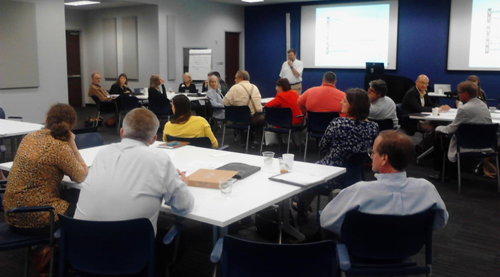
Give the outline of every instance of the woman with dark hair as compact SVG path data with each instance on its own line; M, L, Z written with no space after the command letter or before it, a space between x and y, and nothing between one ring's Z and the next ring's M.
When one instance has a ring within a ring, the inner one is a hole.
M88 172L88 169L78 150L74 140L75 136L71 131L76 122L76 112L72 107L66 104L56 104L50 108L47 114L45 126L42 130L29 134L22 140L14 160L9 176L3 202L5 210L18 207L33 206L54 206L57 221L57 214L73 215L76 207L76 201L69 203L62 199L57 187L66 174L75 182L83 182ZM49 228L49 213L20 213L6 215L6 221L17 231L25 233L40 233L47 232Z
M126 94L131 92L131 90L128 86L128 78L126 74L123 73L119 75L119 76L115 83L111 86L109 93L110 94L116 94L121 95Z
M299 125L303 123L303 117L296 117L303 114L302 113L297 103L299 96L297 92L293 90L291 90L291 86L287 78L281 78L276 81L276 86L275 88L277 93L274 99L267 103L266 103L265 107L288 108L292 110L293 115L293 119L292 124L295 125Z
M218 148L218 142L214 135L208 122L203 117L191 115L191 103L187 96L183 95L177 95L172 100L172 110L174 114L173 118L165 124L163 135L163 141L166 141L166 135L177 137L191 138L206 137L210 139L213 148Z
M370 104L368 94L362 88L351 88L346 91L346 96L341 102L342 108L340 112L346 114L346 117L338 117L333 119L327 128L319 144L319 150L323 158L316 163L320 164L343 167L348 157L353 154L366 152L372 147L373 143L377 136L379 131L377 123L366 120L369 114ZM299 195L298 206L298 221L301 225L307 223L307 209L314 198L320 190L323 194L328 194L335 189L342 189L346 187L343 180L342 175L320 186Z

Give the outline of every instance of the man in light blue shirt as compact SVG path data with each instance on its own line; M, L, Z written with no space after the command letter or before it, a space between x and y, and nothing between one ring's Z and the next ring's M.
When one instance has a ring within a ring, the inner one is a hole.
M156 141L159 122L155 114L144 108L136 108L128 113L124 119L120 134L123 140L118 144L112 144L100 150L93 162L88 175L82 185L76 212L74 217L78 219L100 221L114 221L141 218L148 218L157 234L157 221L162 202L169 205L174 212L181 215L185 215L193 209L194 199L187 186L188 178L176 169L167 153L156 147L148 147Z
M408 178L404 170L413 158L414 152L414 145L410 138L402 132L393 130L387 130L380 133L374 143L372 157L372 169L375 173L376 181L364 182L359 182L343 190L325 207L321 216L321 226L339 236L346 213L352 210L358 210L365 213L374 214L397 215L406 215L415 214L430 209L437 210L434 220L434 229L442 228L447 223L448 213L444 203L433 184L424 179Z

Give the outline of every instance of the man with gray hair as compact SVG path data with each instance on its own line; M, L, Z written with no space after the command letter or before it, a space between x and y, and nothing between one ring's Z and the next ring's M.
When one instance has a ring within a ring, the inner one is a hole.
M88 175L82 185L76 212L74 217L78 219L100 221L114 221L141 218L147 218L151 221L156 235L159 210L163 201L177 214L184 215L190 212L194 205L194 199L186 184L188 180L185 175L176 169L166 152L155 147L148 147L156 141L159 122L155 114L145 108L136 108L128 113L124 119L120 134L122 139L121 143L110 145L100 150L93 162Z
M388 90L385 81L379 79L370 81L369 85L368 94L371 106L368 118L370 119L377 120L392 119L394 128L398 128L398 120L396 110L396 106L393 100L386 96Z

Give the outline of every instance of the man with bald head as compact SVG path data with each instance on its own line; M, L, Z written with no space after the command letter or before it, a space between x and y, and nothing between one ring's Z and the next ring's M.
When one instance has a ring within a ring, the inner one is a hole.
M437 210L434 219L433 229L439 229L446 225L448 217L445 204L433 184L424 179L407 177L405 169L410 163L414 154L414 147L411 138L402 132L393 130L387 130L381 132L374 142L372 155L372 169L375 173L376 181L362 181L342 190L324 209L320 218L322 227L340 236L342 226L346 213L353 210L371 214L390 215L409 215L432 209Z
M431 112L433 107L439 107L431 101L427 93L427 88L429 84L429 78L425 75L419 75L415 83L415 86L408 90L405 95L402 102L402 110L408 114L412 113ZM440 107L440 111L446 111L450 109L449 105L444 105Z
M431 101L427 93L427 88L429 84L429 78L424 74L418 76L414 87L413 87L407 91L402 101L402 106L401 106L403 113L408 114L414 113L431 112L433 107L437 107L439 106ZM422 141L418 146L418 152L423 152L433 144L434 138L434 129L439 123L435 121L426 121L410 120L407 122L401 122L402 127L410 133L413 133L418 130L426 134L426 135ZM448 111L450 108L447 104L439 107L441 111Z

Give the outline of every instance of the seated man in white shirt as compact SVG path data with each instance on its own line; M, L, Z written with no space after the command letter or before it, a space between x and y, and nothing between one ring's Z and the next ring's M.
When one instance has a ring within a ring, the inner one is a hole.
M393 100L386 96L388 90L385 81L380 79L378 80L374 80L369 83L369 88L367 92L371 103L368 119L379 120L392 119L394 128L399 128L398 121L396 110L396 106Z
M374 143L372 157L372 169L375 173L376 181L359 182L341 191L324 209L320 219L322 227L340 236L342 226L346 213L352 210L356 210L366 213L392 215L406 215L415 214L430 209L437 210L434 220L434 229L442 228L447 223L448 213L444 203L433 184L424 179L408 178L404 169L414 157L414 146L411 138L402 132L393 130L387 130L380 133Z
M158 139L156 133L159 127L159 122L155 114L145 108L136 108L128 113L123 121L123 126L120 131L121 143L113 144L106 147L99 151L93 162L86 179L82 184L80 195L74 218L83 220L104 221L115 221L139 218L148 218L157 234L157 221L162 202L171 207L174 212L183 215L189 213L194 205L194 199L187 186L187 178L175 168L167 153L163 150L155 147L148 147Z

